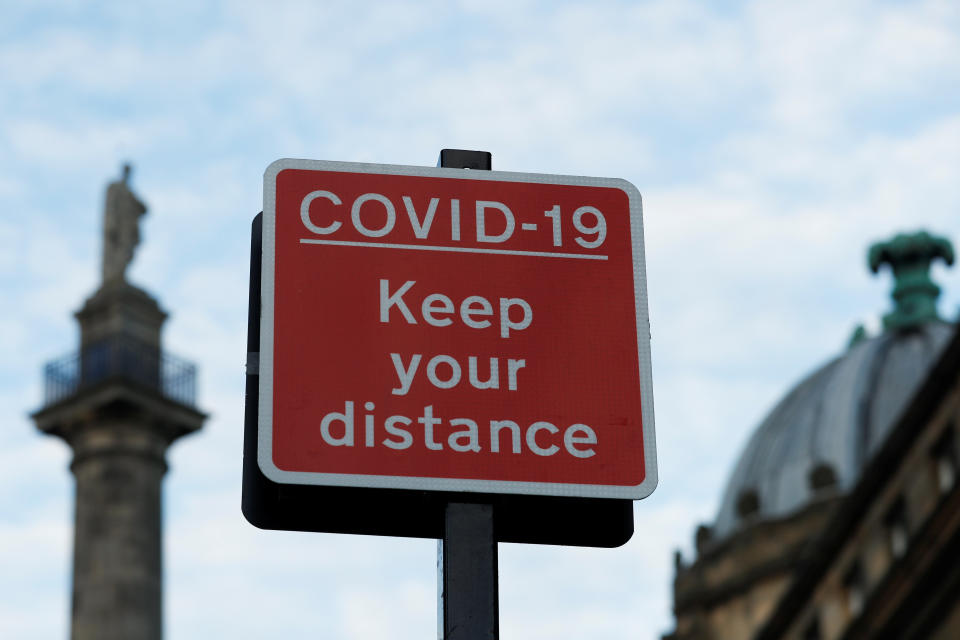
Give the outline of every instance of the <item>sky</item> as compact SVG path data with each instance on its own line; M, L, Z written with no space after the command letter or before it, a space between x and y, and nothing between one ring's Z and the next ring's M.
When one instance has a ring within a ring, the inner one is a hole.
M857 323L875 334L889 305L890 274L870 275L865 252L872 242L921 227L960 243L960 7L953 0L848 2L571 1L327 2L0 2L0 454L0 636L22 640L68 635L73 486L67 445L37 433L28 415L42 405L42 364L77 348L78 330L72 315L98 286L103 189L130 160L133 188L150 208L129 279L155 294L171 315L164 332L166 349L199 364L199 406L211 415L203 431L172 446L165 486L165 633L170 640L216 637L359 640L431 638L436 632L435 541L257 530L244 520L239 508L250 221L262 207L263 171L279 157L433 166L442 147L491 151L495 170L626 178L643 194L659 481L656 493L635 505L635 536L619 549L500 545L501 638L564 640L583 637L652 640L670 629L674 549L690 558L694 527L714 517L726 478L753 427L800 376L843 350ZM942 315L954 320L960 310L960 270L935 266Z

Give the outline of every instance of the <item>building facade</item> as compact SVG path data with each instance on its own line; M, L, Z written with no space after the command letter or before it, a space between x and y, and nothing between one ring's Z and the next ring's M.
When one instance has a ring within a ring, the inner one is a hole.
M675 630L665 638L672 640L890 638L959 637L960 588L949 589L960 577L956 553L957 527L949 513L957 492L957 385L960 380L960 344L955 325L940 318L935 307L939 288L929 278L929 265L933 259L955 260L948 241L920 232L873 245L867 259L872 271L888 264L895 277L894 310L885 316L883 334L871 338L858 329L846 352L823 365L796 385L757 428L729 478L715 522L696 530L696 557L690 564L677 555L674 589ZM918 611L919 601L934 602L925 623L916 627L897 617ZM923 577L923 571L941 571L937 580Z

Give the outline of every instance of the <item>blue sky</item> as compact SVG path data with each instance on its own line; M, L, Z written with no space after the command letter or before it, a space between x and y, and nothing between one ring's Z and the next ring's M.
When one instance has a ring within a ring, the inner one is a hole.
M820 362L840 352L857 322L877 331L892 282L866 271L865 248L895 232L923 227L960 243L960 10L954 2L692 2L219 2L91 3L0 1L0 291L6 312L0 316L0 635L13 638L65 637L68 625L72 482L66 445L35 433L27 414L42 403L41 364L76 347L74 312L97 285L103 188L126 159L135 163L133 186L150 207L130 279L155 293L172 315L164 333L168 349L200 363L200 405L212 415L204 432L173 446L166 486L166 632L174 640L208 637L424 638L435 631L435 544L427 541L257 531L243 521L239 508L249 223L262 204L262 171L278 157L433 165L441 147L491 150L496 169L626 178L643 193L660 474L657 493L635 506L637 535L620 550L504 545L500 553L503 638L656 638L669 627L673 548L688 549L696 523L712 519L729 469L753 426L791 384ZM960 305L960 271L937 267L942 314L955 319Z

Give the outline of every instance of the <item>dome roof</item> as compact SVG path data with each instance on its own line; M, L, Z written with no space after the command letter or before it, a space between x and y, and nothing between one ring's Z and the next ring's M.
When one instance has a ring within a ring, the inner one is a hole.
M847 353L830 361L802 380L777 404L752 435L728 481L710 538L722 539L749 523L788 516L814 501L822 490L832 487L842 492L851 489L866 461L881 444L954 331L954 325L938 319L935 302L940 290L929 278L929 262L939 257L951 265L955 257L949 241L919 231L872 246L867 261L874 272L883 264L889 264L896 280L893 294L895 309L884 317L885 333L867 340L860 329Z
M723 537L733 532L743 523L789 515L813 501L819 489L831 485L844 492L854 484L865 461L883 442L892 426L953 332L954 326L943 322L930 322L912 330L887 332L878 337L857 342L846 354L825 364L803 380L778 403L753 434L729 479L713 531L714 537Z

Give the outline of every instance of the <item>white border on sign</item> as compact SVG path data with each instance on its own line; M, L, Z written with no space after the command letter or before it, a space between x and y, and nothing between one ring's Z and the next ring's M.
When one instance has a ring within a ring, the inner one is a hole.
M641 196L634 184L622 179L462 169L295 159L280 159L269 165L264 174L264 190L261 295L260 373L257 458L260 469L271 481L286 484L511 494L596 498L641 499L651 495L658 483L655 437L649 318L647 296ZM646 475L642 484L629 486L539 482L531 482L354 474L342 474L284 471L275 466L272 455L274 308L274 288L276 245L276 177L286 169L452 178L456 179L606 187L620 189L627 194L629 202L640 385L642 396L643 443Z

